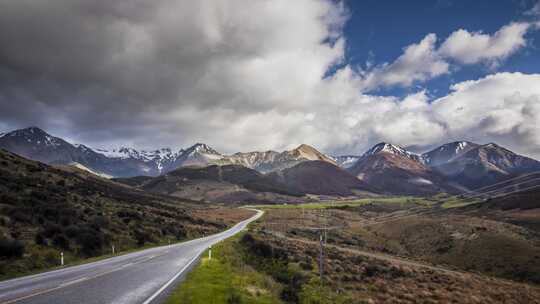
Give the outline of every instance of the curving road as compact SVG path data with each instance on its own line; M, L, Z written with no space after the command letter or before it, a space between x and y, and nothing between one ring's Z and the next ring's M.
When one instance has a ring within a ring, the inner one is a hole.
M19 304L72 303L93 303L98 304L113 303L117 304L126 303L135 303L146 304L161 303L169 292L190 269L199 257L209 246L234 235L242 230L251 222L261 217L264 212L257 210L257 214L252 217L237 224L228 230L217 234L174 245L158 247L82 265L70 267L35 275L0 282L0 303L5 304L15 303Z

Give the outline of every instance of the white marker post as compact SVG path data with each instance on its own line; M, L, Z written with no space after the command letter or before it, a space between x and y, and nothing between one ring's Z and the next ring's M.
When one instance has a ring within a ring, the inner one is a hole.
M61 259L60 257L61 266L64 266L64 253L62 252L60 253Z
M115 247L116 246L112 245L112 255L116 254L115 253Z
M212 246L210 246L209 249L209 257L208 257L210 261L212 257Z

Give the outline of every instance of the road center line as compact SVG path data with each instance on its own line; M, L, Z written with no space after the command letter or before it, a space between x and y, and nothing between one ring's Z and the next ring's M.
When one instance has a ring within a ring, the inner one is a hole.
M0 304L11 304L37 296L52 292L75 284L87 281L109 274L117 271L129 266L148 261L149 260L162 255L153 255L148 258L143 259L139 261L134 262L130 262L108 271L103 272L93 276L87 277L83 277L78 279L63 283L55 287L38 291L24 296L6 301Z

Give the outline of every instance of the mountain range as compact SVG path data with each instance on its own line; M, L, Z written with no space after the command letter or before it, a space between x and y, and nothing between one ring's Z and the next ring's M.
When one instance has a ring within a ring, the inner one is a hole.
M225 155L218 152L206 144L197 143L190 147L175 152L168 148L164 148L148 151L124 147L109 150L98 148L94 149L81 144L72 144L61 138L52 136L36 126L0 134L0 147L27 158L50 164L56 164L73 165L85 170L107 177L158 176L181 167L234 164L254 169L262 173L266 173L291 167L304 161L313 160L319 160L337 164L332 157L323 154L308 145L301 145L294 150L279 152L273 151L236 153L232 155Z
M187 192L206 200L213 189L222 189L213 193L221 197L226 193L237 199L239 193L250 199L246 193L275 193L292 197L307 194L349 196L361 192L369 192L389 194L428 195L444 192L457 193L488 185L523 174L540 171L540 162L517 154L493 143L483 145L465 141L448 143L422 154L413 153L402 147L388 143L379 143L361 155L329 156L308 145L303 144L294 149L286 151L241 152L225 156L206 144L198 143L188 148L176 151L166 148L149 151L128 148L110 149L94 149L81 144L72 144L60 138L51 135L36 127L0 134L0 147L27 158L55 165L71 165L104 177L117 178L126 183L169 194L174 193L187 197ZM197 171L226 172L242 179L231 180L221 175L203 174L204 178L193 179L188 176ZM266 185L256 189L252 187L254 179L256 185ZM205 187L194 185L204 180ZM244 182L247 177L249 186ZM171 188L172 184L179 186ZM192 169L181 170L187 167Z

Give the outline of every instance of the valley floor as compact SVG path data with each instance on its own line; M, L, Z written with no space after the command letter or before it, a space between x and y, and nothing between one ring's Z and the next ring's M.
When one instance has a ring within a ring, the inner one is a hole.
M444 209L430 201L408 198L392 198L359 203L263 206L266 210L266 215L252 226L245 235L223 243L218 251L218 257L210 262L206 260L191 274L169 303L208 303L205 298L212 290L224 301L215 303L330 303L540 303L540 240L538 231L512 222L518 210L508 214L498 211L481 211L477 208ZM320 242L316 227L330 228L324 238L324 274L322 284L319 278ZM242 281L247 277L259 278L250 282ZM209 292L197 294L199 288ZM528 223L539 220L528 217Z

